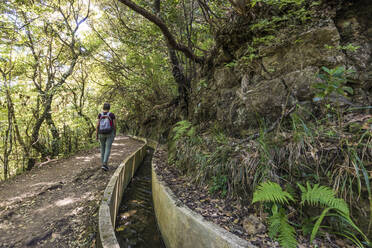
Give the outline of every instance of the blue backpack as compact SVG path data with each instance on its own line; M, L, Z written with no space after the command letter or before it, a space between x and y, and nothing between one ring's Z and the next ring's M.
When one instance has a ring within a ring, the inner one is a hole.
M113 126L112 121L109 115L110 115L110 112L105 113L107 114L101 113L101 114L99 122L99 133L102 134L107 134L111 133L113 129L112 124Z

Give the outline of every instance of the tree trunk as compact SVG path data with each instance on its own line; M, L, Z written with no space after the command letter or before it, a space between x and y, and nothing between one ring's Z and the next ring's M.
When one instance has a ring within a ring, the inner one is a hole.
M20 133L14 109L14 106L11 98L9 98L10 107L9 111L10 111L12 116L15 133L15 136L22 148L24 152L23 159L28 160L28 159L30 155L30 150L29 146L25 143Z
M13 144L13 136L12 132L13 126L12 114L11 111L13 106L12 105L10 90L8 82L8 80L10 84L11 78L11 69L7 72L3 71L5 70L0 70L4 81L3 80L4 84L3 87L5 90L7 106L7 129L5 132L4 142L3 149L3 156L2 160L4 169L4 177L5 181L8 177L9 171L9 157L12 152Z
M50 155L48 150L47 147L40 143L39 139L39 135L40 129L43 123L46 119L48 114L50 114L52 100L52 96L49 96L49 97L45 99L43 112L36 121L31 137L31 146L39 153L40 153L42 158L46 158L49 154ZM31 168L27 168L30 169L33 167L32 161L29 160L29 165L31 165ZM34 161L35 163L35 159L31 159Z
M46 116L46 122L48 125L52 135L52 150L51 152L52 158L56 156L58 156L60 149L59 151L60 140L60 136L58 130L55 125L51 115L49 111Z
M89 127L89 131L88 133L89 139L92 139L94 133L96 129L91 120L89 117L83 114L80 115L84 118L84 119L88 125Z
M8 178L9 170L9 157L12 151L13 146L12 127L12 116L9 110L10 106L9 101L7 105L8 111L8 126L5 134L4 141L3 161L4 171L4 178L5 180ZM8 95L9 93L9 89L6 89L7 93Z
M178 90L181 108L183 113L185 113L186 117L188 116L188 112L189 94L190 83L188 79L185 77L182 66L180 64L175 50L171 48L169 48L169 56L172 66L172 74L178 86Z
M180 64L179 60L177 56L176 51L171 45L169 42L167 42L169 58L172 66L172 74L178 86L179 100L180 106L182 111L185 115L187 118L188 114L188 110L189 94L190 83L186 76L185 76L183 68ZM154 6L155 12L159 19L162 20L161 18L160 11L161 6L160 4L160 0L154 0Z

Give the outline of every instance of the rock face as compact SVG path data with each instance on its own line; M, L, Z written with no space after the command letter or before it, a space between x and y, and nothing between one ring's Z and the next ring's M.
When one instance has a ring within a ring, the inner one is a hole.
M239 63L246 52L243 43L240 48L234 46L235 51L220 49L221 56L216 56L216 60L224 56L223 63L216 62L213 68L207 69L201 77L208 82L208 86L194 92L190 111L196 120L214 119L226 129L231 130L233 134L240 135L242 130L257 127L260 119L271 122L279 118L284 108L288 108L296 103L302 103L311 104L315 93L312 85L317 82L317 75L321 67L334 68L338 66L343 66L347 69L351 68L355 70L354 80L348 83L354 90L354 95L350 96L352 104L365 106L372 102L372 59L371 55L372 41L372 18L368 17L372 10L372 1L354 1L354 4L348 4L340 8L331 17L326 17L315 20L309 25L300 27L295 30L284 29L273 43L260 46L257 49L258 56L248 63ZM233 60L226 62L226 53L235 55ZM357 48L355 51L346 47Z

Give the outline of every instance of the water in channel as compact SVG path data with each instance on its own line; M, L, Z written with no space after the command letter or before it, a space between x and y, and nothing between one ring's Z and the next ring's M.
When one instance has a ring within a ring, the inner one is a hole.
M157 225L153 205L151 187L151 161L153 150L149 149L143 163L138 169L134 177L123 194L123 198L119 210L116 223L116 235L120 245L120 247L129 248L165 248L159 231Z

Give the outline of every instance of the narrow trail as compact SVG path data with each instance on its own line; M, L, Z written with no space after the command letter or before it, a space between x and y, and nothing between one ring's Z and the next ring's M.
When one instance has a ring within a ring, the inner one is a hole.
M96 239L99 204L106 185L117 167L130 153L139 148L142 143L138 141L125 136L117 136L113 144L109 164L110 169L107 173L101 170L101 166L99 148L77 154L69 158L52 162L32 170L7 181L0 183L0 248L37 247L93 247Z

